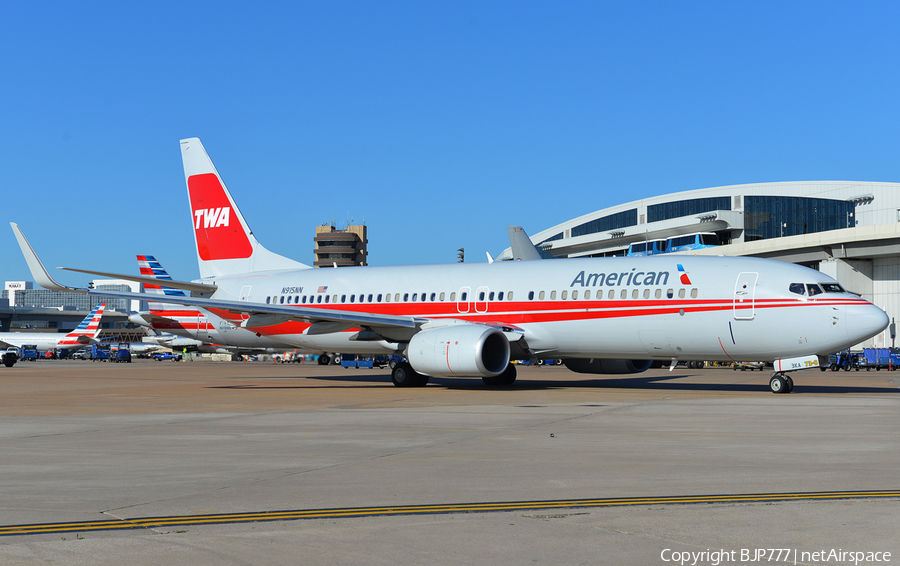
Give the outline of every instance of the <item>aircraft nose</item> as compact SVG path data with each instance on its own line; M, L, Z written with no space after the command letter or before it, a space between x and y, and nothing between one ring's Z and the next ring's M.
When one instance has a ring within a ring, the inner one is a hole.
M883 310L872 304L862 304L848 305L846 314L848 337L856 342L860 342L871 337L885 329L889 323L889 317Z

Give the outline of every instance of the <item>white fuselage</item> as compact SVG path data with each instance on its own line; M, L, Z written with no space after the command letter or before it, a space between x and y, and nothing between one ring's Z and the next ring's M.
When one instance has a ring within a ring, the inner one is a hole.
M521 328L530 351L549 357L596 358L742 360L772 360L812 354L825 355L859 343L883 329L888 322L885 312L855 295L842 291L834 280L820 272L788 263L754 258L678 256L632 257L420 266L306 269L215 278L216 298L267 304L417 317L427 319L455 319ZM308 323L290 322L251 329L291 346L351 353L385 353L399 350L395 342L357 340L359 328L328 334L307 335ZM790 291L791 284L822 284L831 291L811 296ZM242 317L232 313L216 311L239 325Z

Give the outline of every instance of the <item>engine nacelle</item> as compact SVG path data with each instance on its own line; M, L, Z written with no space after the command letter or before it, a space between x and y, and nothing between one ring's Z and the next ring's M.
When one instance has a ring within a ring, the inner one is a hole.
M565 366L570 370L579 373L602 374L625 374L640 373L645 371L650 368L652 361L647 360L605 359L594 359L574 358L564 360Z
M416 372L436 377L471 376L490 377L497 376L507 369L510 357L510 345L505 335L497 328L476 324L465 323L420 331L413 336L409 343L407 351L407 359Z

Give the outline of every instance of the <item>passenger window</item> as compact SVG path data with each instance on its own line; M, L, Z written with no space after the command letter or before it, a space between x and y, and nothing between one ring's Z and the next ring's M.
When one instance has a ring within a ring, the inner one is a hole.
M674 293L673 289L668 289L666 293L667 294L667 298L671 299L674 297Z
M632 292L632 299L638 299L639 297L639 291L638 289L634 289Z
M507 295L507 300L510 300L510 302L513 298L513 293L511 290Z
M367 300L367 302L371 303L373 300L373 294L369 294Z
M572 300L577 300L578 298L578 292L577 290L573 290L572 295Z
M610 290L608 293L608 299L612 300L613 299L615 298L615 292L614 290Z
M430 298L431 302L435 302L436 298L436 293L432 292L430 296Z
M341 298L341 303L346 303L346 295L342 295Z
M561 292L561 298L562 300L566 300L567 298L567 294L568 294L566 290L565 290Z
M494 300L495 293L494 292L490 292L489 296L489 300L492 301Z
M789 286L789 292L800 295L805 295L805 288L804 284L800 283L791 283Z
M678 294L679 298L684 298L686 293L684 288L680 288Z
M556 292L554 289L550 294L550 300L555 300L556 298Z
M394 296L394 302L399 302L400 300L400 294L398 293L397 292Z
M498 300L501 301L503 300L504 296L504 292L499 292L498 295Z
M266 304L271 304L271 297L269 296L267 296L266 300Z
M544 292L543 290L539 292L539 300L544 300L545 298L545 290Z
M329 301L330 297L326 295L325 298L325 303L329 303Z
M287 304L291 304L293 296L292 298L292 296L288 296L287 299Z
M377 297L377 302L382 302L382 294L378 294Z
M456 300L456 294L455 292L451 292L450 296L450 300L451 302L455 302Z
M280 297L280 303L278 304L284 304L284 301L285 297L283 296Z
M623 289L622 289L620 293L620 299L625 300L623 299L627 299L627 290Z
M319 303L322 303L322 297L320 294L317 299L318 304Z
M386 302L391 302L391 294L389 293L388 292L385 296Z
M300 300L300 298L299 296L295 296L294 301L295 304L299 304Z
M462 292L460 297L460 301L463 302L467 302L467 292Z
M656 289L655 292L655 297L656 299L660 299L662 296L662 290L660 289Z
M355 301L355 294L352 294L350 297L350 303L354 303Z
M403 297L403 301L406 302L410 301L409 300L409 295L408 293L404 293Z
M698 289L696 288L692 288L691 291L691 297L693 298L697 298L698 296Z
M807 289L810 297L820 294L823 292L819 286L815 284L807 284Z
M645 299L649 299L650 297L650 293L651 293L650 289L645 289L643 293L643 298Z
M485 299L485 294L482 290L479 294L479 301L484 301Z
M590 300L591 295L591 291L590 290L586 290L584 296L584 300ZM577 293L577 292L578 291L574 292Z
M444 300L445 302L445 292L441 292L439 296L439 301L443 302Z

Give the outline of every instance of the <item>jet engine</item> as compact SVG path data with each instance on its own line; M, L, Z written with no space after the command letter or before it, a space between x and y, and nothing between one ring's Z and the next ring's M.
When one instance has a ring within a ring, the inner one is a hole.
M596 359L574 358L564 360L564 364L569 370L579 373L602 374L623 374L640 373L645 371L650 368L652 361L647 360L605 359Z
M407 350L407 359L416 372L435 377L469 376L492 377L503 373L509 364L510 356L510 345L504 333L496 328L477 324L463 323L432 329L423 330L415 334L410 341Z

